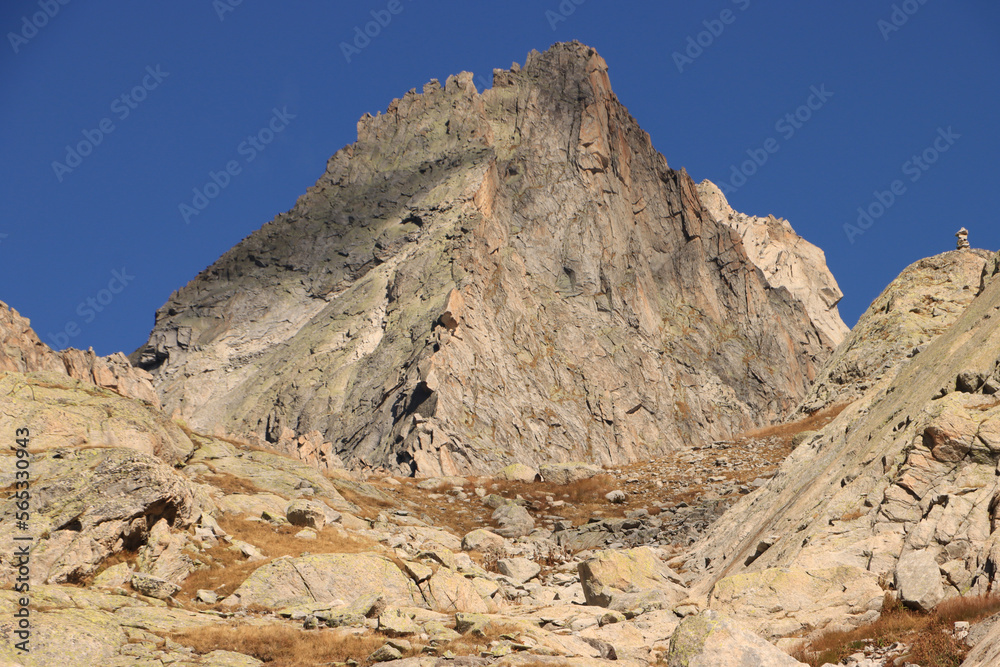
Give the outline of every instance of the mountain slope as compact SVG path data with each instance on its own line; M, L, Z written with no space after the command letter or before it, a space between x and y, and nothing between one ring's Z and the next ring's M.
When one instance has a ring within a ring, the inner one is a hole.
M969 293L968 306L919 352L882 377L870 379L870 387L831 424L798 446L767 485L738 502L694 549L687 562L707 576L702 589L711 592L711 606L752 621L761 633L784 636L825 626L866 621L881 607L882 587L895 588L905 604L925 610L952 596L989 592L994 586L1000 562L1000 533L996 533L1000 492L996 471L1000 457L1000 308L1000 282L995 275L996 258L986 262L983 251L963 250L923 260L906 269L862 317L855 331L875 331L889 321L889 336L901 333L900 345L912 345L910 333L925 327L932 314L910 309L887 320L885 295L903 304L937 301L958 306L957 294ZM987 265L978 276L940 270L971 264Z
M324 174L293 208L247 238L176 294L160 310L149 342L132 357L153 374L165 407L197 427L223 429L323 463L337 455L349 463L424 475L497 469L506 462L586 459L606 463L626 461L781 418L799 401L833 346L828 324L817 323L794 293L772 285L748 256L739 232L705 211L695 185L684 171L673 171L611 91L606 64L593 50L574 42L530 54L524 67L494 72L494 88L478 94L468 73L450 77L443 88L436 80L392 103L386 114L360 119L357 142L336 153Z

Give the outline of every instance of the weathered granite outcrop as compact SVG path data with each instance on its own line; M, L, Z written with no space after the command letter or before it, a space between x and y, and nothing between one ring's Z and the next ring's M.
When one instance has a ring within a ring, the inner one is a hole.
M132 450L118 448L66 449L50 450L32 457L29 514L26 530L16 522L17 500L12 494L0 500L0 537L12 545L14 536L31 536L31 583L77 583L92 575L108 556L126 549L134 551L146 542L151 529L160 521L182 529L192 523L197 504L192 485L171 467L152 456ZM13 488L15 474L14 457L9 455L0 457L3 467L0 478L4 486ZM12 552L0 555L4 585L10 585L18 570L10 565L14 557Z
M118 353L105 357L98 357L93 350L83 351L70 348L60 352L54 351L42 342L30 326L30 321L4 303L0 301L0 371L27 373L39 371L50 371L64 374L76 379L112 390L124 396L138 399L159 407L159 399L152 385L152 376L147 372L133 366L123 354Z
M132 358L153 375L165 407L201 430L218 428L299 455L301 435L312 433L312 461L339 456L345 463L426 475L495 471L514 461L534 466L547 461L587 460L598 464L628 461L781 418L798 403L836 341L835 283L816 253L802 255L802 241L787 228L778 243L793 243L829 293L821 310L784 287L785 264L757 265L739 231L706 209L687 173L671 169L611 90L607 63L590 48L574 42L529 55L525 66L495 71L493 88L479 93L467 72L394 100L385 113L360 119L357 141L331 157L326 172L295 206L247 238L174 295L159 311L149 341Z
M892 379L907 360L919 353L927 344L950 327L979 292L980 278L992 254L984 250L962 250L948 252L917 261L906 268L875 300L820 372L797 412L809 413L831 405L855 400L880 381Z
M994 587L1000 561L1000 533L996 533L1000 488L996 472L1000 456L1000 297L1000 281L991 273L982 279L975 271L953 272L949 281L933 267L987 263L982 252L958 251L916 264L885 292L898 303L943 303L958 310L958 294L969 293L967 306L924 349L879 380L827 427L799 445L765 486L740 500L690 553L689 566L707 576L698 590L709 594L712 607L750 621L757 631L776 637L833 624L850 625L872 619L880 606L880 587L895 587L905 605L924 610L951 596L983 593ZM885 317L881 299L863 317L856 330L869 330ZM940 292L913 276L928 271L940 278ZM929 337L923 320L934 315L917 311L910 315ZM912 331L904 317L892 330ZM815 587L823 580L831 581L828 592ZM803 595L823 605L802 602Z
M721 190L711 181L705 180L697 185L700 199L708 215L719 223L732 227L740 236L748 256L761 270L769 284L775 289L784 288L802 303L815 327L832 347L838 346L849 333L849 328L840 317L837 305L844 296L835 279L828 269L823 251L796 234L788 221L774 216L760 217L747 215L733 210Z

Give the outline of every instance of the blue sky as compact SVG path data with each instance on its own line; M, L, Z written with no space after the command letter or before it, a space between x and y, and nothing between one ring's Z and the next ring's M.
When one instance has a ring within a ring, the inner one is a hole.
M62 0L5 0L0 11L0 148L0 298L31 319L38 334L50 345L130 352L146 340L157 308L177 289L251 232L286 209L319 177L332 153L355 140L357 119L430 80L468 69L489 82L493 68L523 62L528 51L575 38L596 48L609 63L613 88L673 167L729 186L731 204L745 213L786 217L805 238L821 247L844 292L842 314L850 325L898 272L914 260L954 248L954 231L968 226L973 246L1000 249L996 209L1000 51L1000 6L989 0L841 0L837 2L775 2L727 0L693 3L589 0L480 2L402 0L266 2L251 0L178 0L168 3ZM344 51L360 29L379 17L384 24L362 49ZM216 174L213 199L195 200ZM858 225L859 207L871 216Z

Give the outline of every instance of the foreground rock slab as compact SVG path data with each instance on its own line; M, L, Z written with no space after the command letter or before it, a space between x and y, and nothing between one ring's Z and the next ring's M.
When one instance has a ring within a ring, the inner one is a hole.
M666 662L668 667L804 667L804 663L799 662L759 637L741 628L737 624L713 611L706 611L699 615L686 618L677 628L670 641L670 647Z

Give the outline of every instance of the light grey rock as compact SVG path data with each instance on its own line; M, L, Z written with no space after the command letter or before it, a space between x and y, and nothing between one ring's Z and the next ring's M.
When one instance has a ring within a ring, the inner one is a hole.
M929 550L921 550L904 554L899 560L895 569L895 584L903 603L921 611L930 611L945 598L941 574L933 552Z
M483 553L489 550L495 550L502 553L506 551L510 544L507 539L502 536L485 529L477 529L468 533L463 537L462 544L462 549L466 551L477 551Z
M541 572L541 567L534 562L528 559L520 557L506 558L497 560L497 568L500 573L519 583L524 583L536 577Z
M170 597L180 589L180 586L164 579L152 576L147 574L135 572L130 579L131 587L141 594L158 599L166 599Z
M495 509L491 517L497 526L495 533L508 538L516 538L529 535L535 527L535 522L532 516L525 508L515 504L505 504Z
M669 650L666 661L667 667L745 667L749 665L756 667L803 667L804 665L768 642L738 626L734 621L723 617L713 611L706 611L701 614L685 618L671 636Z
M320 503L313 501L299 499L291 502L286 509L286 518L288 522L294 526L309 528L316 530L321 530L327 523L326 508Z

